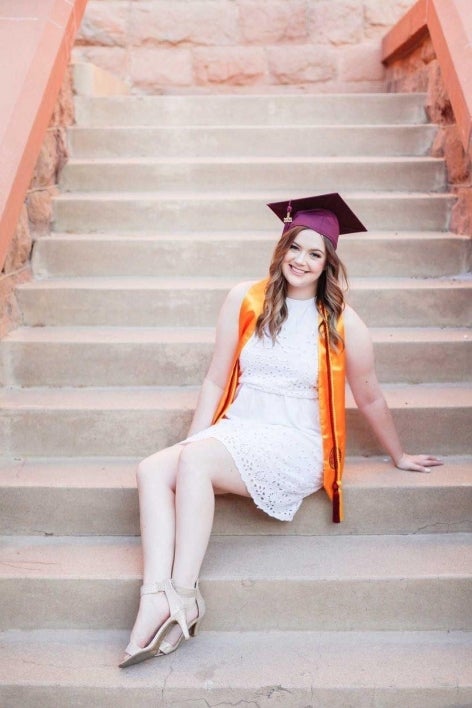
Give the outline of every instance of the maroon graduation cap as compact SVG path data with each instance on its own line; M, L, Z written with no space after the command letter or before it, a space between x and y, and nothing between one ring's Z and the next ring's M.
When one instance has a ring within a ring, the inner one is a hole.
M266 204L273 211L284 224L283 232L295 226L304 226L328 238L336 249L339 235L367 231L365 227L338 193L331 193L321 195L281 202Z

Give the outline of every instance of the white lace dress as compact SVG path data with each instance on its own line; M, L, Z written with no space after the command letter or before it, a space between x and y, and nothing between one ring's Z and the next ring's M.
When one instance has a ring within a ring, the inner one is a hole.
M254 334L242 350L240 357L240 376L236 397L226 413L226 417L214 425L186 439L184 443L213 437L222 442L231 455L251 496L258 507L271 516L281 520L292 520L304 497L322 488L322 442L320 430L317 389L318 367L318 316L314 301L287 299L288 314L274 346L270 338L259 339Z

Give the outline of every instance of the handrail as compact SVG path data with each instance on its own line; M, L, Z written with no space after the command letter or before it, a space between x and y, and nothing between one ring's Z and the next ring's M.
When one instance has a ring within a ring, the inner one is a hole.
M429 34L440 66L443 79L452 107L460 136L465 152L472 156L472 17L470 0L419 0L385 36L382 45L382 61L387 66L397 59L407 55Z
M4 67L0 74L0 271L4 264L47 127L69 62L71 50L88 0L43 0L39 3L33 0L18 4L15 0L2 1L0 16L0 66Z

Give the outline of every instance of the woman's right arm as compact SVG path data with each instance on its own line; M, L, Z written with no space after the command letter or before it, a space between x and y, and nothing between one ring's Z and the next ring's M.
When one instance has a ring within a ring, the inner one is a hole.
M210 426L217 406L225 388L231 369L235 352L238 344L239 334L239 317L242 301L251 283L243 282L231 289L226 298L220 311L217 322L215 345L212 359L208 371L201 387L195 411L188 435L196 433Z

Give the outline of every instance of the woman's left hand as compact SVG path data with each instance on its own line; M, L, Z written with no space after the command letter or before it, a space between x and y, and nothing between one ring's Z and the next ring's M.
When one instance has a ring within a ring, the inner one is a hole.
M444 464L442 460L434 456L424 454L416 455L411 455L404 453L395 465L398 468L403 470L428 473L431 472L431 467Z

